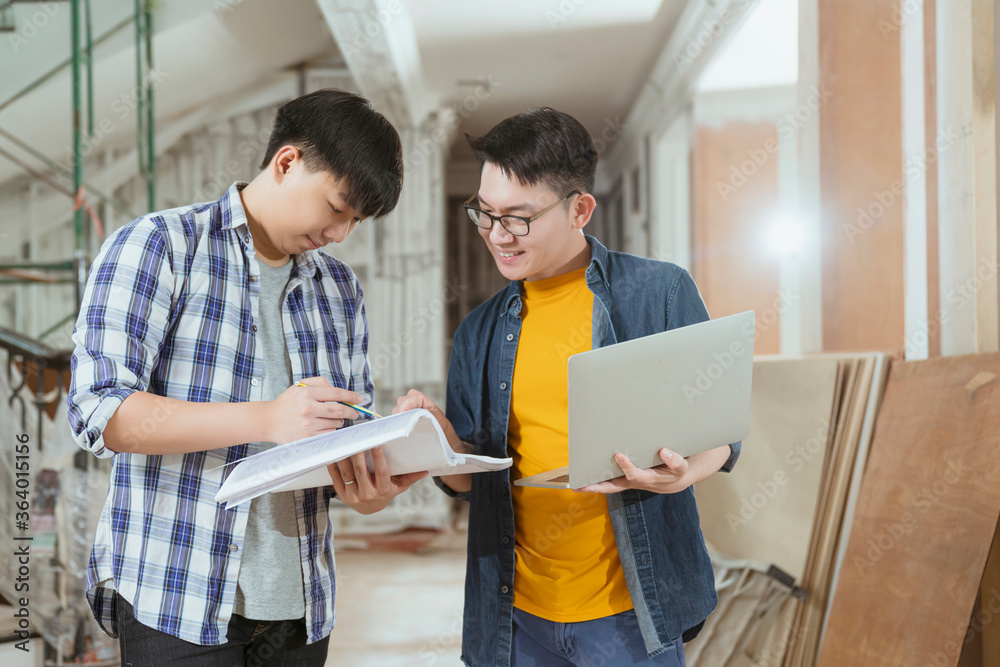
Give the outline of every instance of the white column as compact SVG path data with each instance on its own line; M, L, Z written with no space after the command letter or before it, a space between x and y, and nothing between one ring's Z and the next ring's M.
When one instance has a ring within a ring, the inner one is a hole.
M813 122L803 124L799 130L798 188L799 192L797 210L803 233L802 251L798 274L797 324L793 325L786 323L792 317L782 317L783 325L797 329L801 352L819 352L823 350L821 216L820 117L824 110L820 107ZM799 60L798 103L808 105L810 95L820 88L819 65L819 0L799 0Z
M691 222L691 188L690 155L692 144L692 114L688 111L681 115L662 132L653 137L650 159L650 257L673 262L690 270Z
M927 186L926 153L924 23L922 11L915 11L901 25L902 77L902 121L905 187L904 196L905 235L904 282L905 306L905 358L909 360L929 357L928 331L930 324L928 307L927 234Z

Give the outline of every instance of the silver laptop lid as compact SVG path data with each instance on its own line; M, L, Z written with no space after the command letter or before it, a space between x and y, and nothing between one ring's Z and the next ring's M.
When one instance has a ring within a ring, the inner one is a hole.
M574 355L568 365L569 486L577 488L624 474L612 458L615 452L625 453L635 465L646 468L662 464L657 451L665 447L685 457L745 438L749 431L755 313L748 311Z

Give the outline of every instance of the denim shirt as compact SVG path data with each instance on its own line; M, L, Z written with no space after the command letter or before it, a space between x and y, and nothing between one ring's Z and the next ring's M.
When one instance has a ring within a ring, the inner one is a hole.
M621 564L649 657L669 650L673 641L707 617L717 604L713 571L701 531L693 489L671 495L629 489L606 497ZM470 444L476 454L506 458L510 394L521 323L520 282L513 282L465 317L455 336L448 374L446 414L462 440ZM462 660L468 665L510 665L515 564L514 519L509 470L473 474L471 493L455 493L438 479L434 480L447 494L470 501ZM594 296L592 346L596 348L704 321L710 317L689 273L676 265L608 250L594 238L587 236L592 256L585 278ZM734 443L722 471L730 471L739 455L741 443ZM613 387L611 391L625 401L630 387Z

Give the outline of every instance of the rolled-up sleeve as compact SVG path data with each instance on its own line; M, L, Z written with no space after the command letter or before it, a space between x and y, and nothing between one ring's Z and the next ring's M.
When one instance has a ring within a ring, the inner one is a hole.
M155 218L141 218L123 227L105 242L91 269L73 335L74 349L71 361L71 385L67 395L69 421L78 445L101 458L109 458L116 453L106 447L103 434L109 420L124 400L134 392L147 390L171 316L173 287L174 282L166 233L158 227Z
M693 279L685 269L679 269L668 293L666 330L671 330L709 320L710 317L701 295ZM731 472L739 457L741 449L741 442L730 443L730 455L720 471Z

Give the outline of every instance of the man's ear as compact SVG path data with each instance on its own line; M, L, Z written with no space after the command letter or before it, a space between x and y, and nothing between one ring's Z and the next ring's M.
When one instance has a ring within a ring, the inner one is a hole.
M576 197L571 209L572 223L573 228L582 230L588 224L597 205L596 199L589 193L585 193Z
M280 183L287 174L293 169L302 164L302 155L300 149L292 145L284 145L276 152L271 164L271 168L272 174L276 182Z

